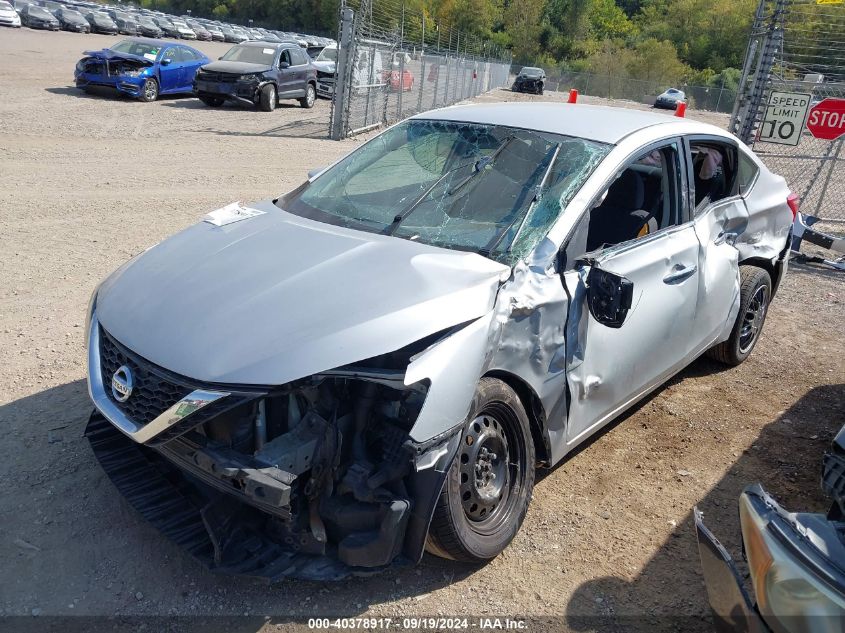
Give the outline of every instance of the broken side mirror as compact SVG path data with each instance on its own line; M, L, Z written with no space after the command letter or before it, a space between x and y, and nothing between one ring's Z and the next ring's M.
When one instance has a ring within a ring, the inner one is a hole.
M587 277L587 300L590 312L599 323L611 328L620 328L624 322L628 312L632 305L634 283L623 277L605 271L593 265L590 270Z

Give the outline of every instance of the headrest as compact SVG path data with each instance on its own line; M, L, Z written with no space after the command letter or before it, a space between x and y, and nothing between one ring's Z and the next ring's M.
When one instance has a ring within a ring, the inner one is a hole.
M644 185L641 177L634 171L630 170L626 170L609 187L608 194L601 206L605 206L625 209L630 210L637 210L642 208L644 203Z

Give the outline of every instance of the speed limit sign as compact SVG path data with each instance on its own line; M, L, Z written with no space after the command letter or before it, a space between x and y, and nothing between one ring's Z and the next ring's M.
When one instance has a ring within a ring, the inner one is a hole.
M798 93L772 92L767 106L765 115L759 129L757 140L767 142L794 146L799 144L811 101L811 95Z

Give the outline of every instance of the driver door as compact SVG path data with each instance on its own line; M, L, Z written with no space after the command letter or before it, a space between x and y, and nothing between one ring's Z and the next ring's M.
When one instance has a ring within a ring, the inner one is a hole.
M563 276L571 305L567 326L567 379L571 396L566 443L571 446L579 442L620 413L648 390L659 384L689 362L694 346L690 341L697 303L699 242L693 225L689 221L685 171L682 167L680 140L650 148L618 171L618 177L590 212L588 235L582 242L602 245L579 257L571 242L567 247L567 259L576 254ZM651 214L646 228L632 228L636 233L625 238L617 230L624 217L638 217ZM651 193L646 197L634 177L650 179ZM608 244L600 231L604 231L620 242ZM625 205L628 193L632 199ZM592 219L603 218L603 224Z
M161 82L160 91L162 93L180 88L182 68L181 57L178 46L168 46L162 55L160 67L160 80ZM165 66L164 60L170 60Z
M295 88L295 80L296 70L292 66L292 59L290 49L283 49L280 55L278 65L278 90L280 98L288 97Z

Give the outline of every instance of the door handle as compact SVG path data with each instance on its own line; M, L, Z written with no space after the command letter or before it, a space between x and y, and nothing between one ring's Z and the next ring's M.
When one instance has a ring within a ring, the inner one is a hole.
M669 284L680 283L693 275L697 270L697 265L684 266L684 265L679 264L674 266L671 272L663 278L664 283Z
M714 239L714 245L720 245L726 243L732 246L735 244L738 234L730 232L722 232Z

